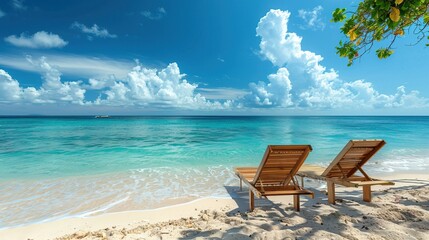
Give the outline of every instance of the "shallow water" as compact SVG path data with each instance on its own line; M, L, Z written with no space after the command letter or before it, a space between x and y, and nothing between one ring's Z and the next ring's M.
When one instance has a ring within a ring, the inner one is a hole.
M429 169L429 117L114 117L107 119L96 119L92 117L43 117L37 118L0 118L0 191L0 228L13 226L63 217L124 210L155 208L179 200L184 200L212 196L229 196L232 191L228 186L236 186L237 182L231 170L234 165L258 165L267 144L312 144L313 150L306 162L327 165L350 139L383 139L388 143L366 166L368 170L385 172Z

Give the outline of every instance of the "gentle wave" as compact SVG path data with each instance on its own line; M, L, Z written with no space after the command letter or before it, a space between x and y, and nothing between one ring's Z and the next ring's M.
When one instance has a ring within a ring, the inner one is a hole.
M386 154L381 154L381 156L376 156L373 160L368 162L366 165L372 172L391 172L414 171L421 171L426 169L429 170L429 149L395 149Z
M230 168L223 166L194 169L186 168L171 168L167 167L133 170L121 173L92 176L71 177L36 181L32 180L0 182L2 193L0 197L0 228L58 219L66 217L87 216L105 213L132 210L151 209L159 207L206 197L229 197L234 195L230 190L238 185L238 181Z

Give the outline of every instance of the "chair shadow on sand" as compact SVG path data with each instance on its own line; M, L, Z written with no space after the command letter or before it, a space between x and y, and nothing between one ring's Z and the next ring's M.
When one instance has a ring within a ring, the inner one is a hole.
M279 202L269 198L265 198L255 199L255 212L249 212L248 197L248 189L244 188L240 191L240 186L225 186L225 189L238 206L226 212L226 218L239 219L243 223L223 229L186 230L182 231L184 237L179 239L192 239L198 237L204 239L277 239L279 233L293 234L298 233L301 237L308 238L314 237L317 231L324 231L328 234L336 234L342 237L351 238L354 236L350 232L350 226L364 233L370 229L377 227L380 216L376 215L368 214L360 210L361 206L375 207L377 211L381 211L388 212L389 210L377 205L377 198L383 198L386 194L393 193L387 197L391 199L396 191L409 190L410 186L392 187L386 187L386 189L374 191L374 203L364 202L361 197L363 192L358 189L338 192L336 205L328 204L328 197L325 191L320 191L313 188L308 188L315 193L314 200L308 197L302 198L301 203L302 208L300 212L295 212L292 203L292 198L286 201ZM406 209L398 213L403 215L405 219L399 221L391 220L393 222L399 224L404 221L412 228L418 229L429 225L429 221L420 219L416 216L411 215ZM393 208L398 204L405 206L418 207L425 211L429 211L429 201L417 202L407 199L401 199L399 203L391 202ZM429 181L425 180L409 179L399 179L394 182L416 184L413 188L417 191L421 188L429 187ZM251 234L247 235L249 227L255 231ZM296 222L296 219L301 219L301 222ZM329 212L325 209L329 206Z

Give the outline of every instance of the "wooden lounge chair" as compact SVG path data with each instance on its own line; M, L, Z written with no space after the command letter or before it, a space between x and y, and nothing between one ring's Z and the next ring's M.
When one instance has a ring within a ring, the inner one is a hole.
M320 167L308 165L309 166L303 166L297 175L303 177L307 177L315 179L327 181L328 202L335 205L335 184L342 185L348 187L363 187L363 200L367 202L371 202L371 186L376 185L394 185L394 183L390 181L386 181L372 178L362 169L363 165L373 157L386 143L384 140L350 140L347 144L331 163L324 171ZM363 175L361 176L355 175L358 170Z
M254 208L254 194L258 197L278 195L294 195L294 207L297 212L300 208L299 201L299 195L310 195L313 197L313 192L301 188L295 178L295 175L312 149L310 145L269 145L266 150L262 160L258 168L254 167L238 167L234 169L236 174L240 179L240 189L242 189L242 181L249 187L249 206L251 212Z

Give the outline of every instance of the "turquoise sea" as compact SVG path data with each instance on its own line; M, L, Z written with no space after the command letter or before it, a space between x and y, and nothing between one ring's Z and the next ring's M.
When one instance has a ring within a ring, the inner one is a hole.
M245 166L258 165L268 144L312 144L313 150L306 162L326 166L350 139L383 139L388 143L366 166L369 172L380 172L429 170L429 117L233 117L113 117L104 119L89 117L0 117L0 229L72 216L85 216L107 212L148 209L204 197L225 197L229 195L224 186L236 186L238 182L232 171L233 166Z

